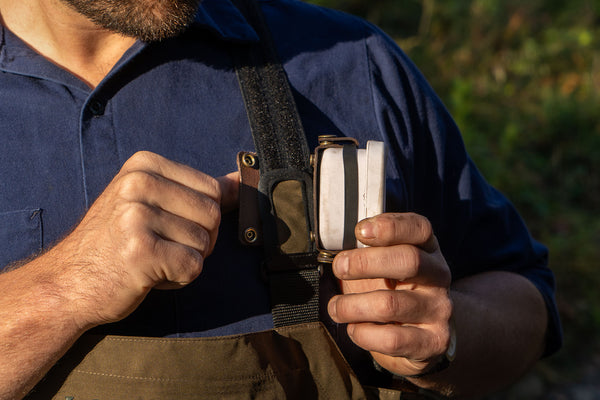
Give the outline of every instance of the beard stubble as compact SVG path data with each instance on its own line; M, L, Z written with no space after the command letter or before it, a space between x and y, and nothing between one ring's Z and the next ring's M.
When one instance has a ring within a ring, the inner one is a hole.
M180 34L193 20L201 0L61 0L97 25L108 30L147 42L163 40Z

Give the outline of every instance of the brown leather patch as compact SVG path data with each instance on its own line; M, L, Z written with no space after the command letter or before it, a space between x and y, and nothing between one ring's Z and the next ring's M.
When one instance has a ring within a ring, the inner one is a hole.
M262 245L263 241L262 226L258 201L259 165L259 161L256 153L246 152L240 152L237 156L237 163L241 178L240 181L238 237L242 244L254 246Z

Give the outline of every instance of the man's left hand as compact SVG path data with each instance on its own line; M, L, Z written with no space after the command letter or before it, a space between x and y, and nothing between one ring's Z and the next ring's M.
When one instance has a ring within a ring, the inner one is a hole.
M452 313L452 302L449 296L449 288L451 281L451 272L441 252L430 223L425 217L411 213L395 214L389 213L361 221L355 229L357 239L371 247L355 249L341 252L334 258L333 271L341 281L342 294L331 299L328 309L333 321L340 323L348 323L348 334L357 345L369 351L379 364L395 374L409 376L426 372L438 362L447 350L450 340L450 321Z

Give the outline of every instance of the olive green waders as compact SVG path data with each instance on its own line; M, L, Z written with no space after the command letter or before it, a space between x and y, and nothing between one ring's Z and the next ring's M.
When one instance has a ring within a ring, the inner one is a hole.
M306 139L283 68L276 58L275 51L259 8L254 0L238 0L237 4L259 35L261 43L250 45L232 44L232 57L236 62L236 71L246 106L257 153L258 164L252 161L242 174L241 196L250 192L259 209L260 226L240 227L242 239L251 244L265 246L265 275L269 278L274 330L235 336L209 338L162 338L84 335L29 395L29 399L86 400L148 399L385 399L414 397L411 392L362 387L319 318L319 284L323 273L310 232L314 233L312 171ZM260 171L260 179L252 178L259 187L249 191L243 180L247 172ZM240 213L240 221L248 203L242 199Z
M84 336L29 396L28 399L77 400L156 399L328 399L411 399L412 394L383 389L363 388L322 325L318 323L309 323L262 332L229 337L175 339L116 336Z

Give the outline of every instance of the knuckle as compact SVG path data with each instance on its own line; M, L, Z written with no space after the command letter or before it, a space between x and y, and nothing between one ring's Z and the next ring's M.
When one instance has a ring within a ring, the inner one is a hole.
M131 156L123 165L123 169L126 170L133 168L141 168L141 167L155 164L158 160L157 159L158 156L154 153L147 151L138 151Z
M351 314L351 310L354 308L350 306L346 296L340 296L336 302L336 312L338 317L342 319L346 318Z
M207 189L210 194L210 197L214 199L216 201L217 205L217 206L221 203L222 195L223 195L221 187L219 182L216 178L206 175L208 178L207 187L209 188Z
M120 224L123 229L130 229L138 227L146 221L152 218L152 216L154 213L152 209L148 206L141 203L134 202L132 203L128 203L127 205L121 213L120 218Z
M135 153L132 157L139 162L145 165L151 165L160 162L161 157L157 154L149 151L142 150Z
M384 322L388 322L394 319L397 314L399 306L399 302L395 292L393 291L382 291L380 300L375 308L375 311L378 317Z
M189 249L184 256L182 260L184 267L181 278L183 282L191 282L198 277L201 272L203 267L203 263L204 259L200 253L191 249Z
M433 228L431 223L429 219L421 215L413 214L414 228L414 232L415 236L419 238L422 242L426 242L432 236L433 232Z
M393 355L400 354L403 347L403 342L401 336L394 331L389 331L382 336L381 345L381 349L384 354Z
M389 221L391 225L391 229L393 229L393 233L394 237L403 237L407 236L407 226L410 225L406 222L411 220L415 214L413 213L409 213L405 214L393 214Z
M197 249L202 253L206 251L210 245L210 238L208 232L203 228L197 224L193 224L190 228L187 233L192 243L195 243Z
M206 228L210 231L216 230L219 226L221 221L221 212L219 203L216 202L210 199L206 199L203 206L204 208L205 215L209 216L208 217L206 225Z
M180 284L188 284L195 280L201 272L203 267L203 258L200 253L190 248L185 247L181 247L176 253L172 253L170 259L165 265L165 274L167 281L176 282Z
M188 172L192 174L189 176L194 178L195 183L196 191L216 202L218 208L222 197L222 190L219 181L215 178L211 176L196 170L189 169Z
M420 244L424 244L431 240L433 233L433 227L428 218L419 214L411 212L405 213L389 213L378 216L373 219L376 223L378 236L387 241L394 242L398 240L407 240L411 243Z
M151 234L143 232L132 235L129 237L125 246L124 255L124 259L129 263L136 263L143 259L147 258L150 255L155 255L159 252L158 245L158 238Z
M216 220L220 219L221 212L219 203L213 200L209 199L207 199L205 207L206 207L206 213L214 219Z
M157 183L156 177L150 173L139 170L135 170L127 173L120 178L118 182L118 192L120 196L127 199L134 198L142 193L155 186Z
M398 229L398 225L396 219L393 215L387 215L385 214L380 217L376 219L378 225L377 230L378 234L383 235L381 236L387 237L391 235L395 235L395 234Z
M376 219L377 223L377 230L378 234L382 234L391 237L406 237L407 225L406 221L408 220L407 214L399 213L389 213L387 214L383 214Z
M401 263L404 269L406 274L406 278L418 276L422 260L421 253L417 247L408 245L403 247L403 251L401 253Z
M453 304L446 292L441 295L436 297L436 300L433 300L428 308L429 312L432 317L432 322L437 321L444 326L449 326L450 321L453 314Z
M438 308L437 306L439 318L442 320L447 324L448 324L452 316L453 312L453 304L452 302L446 294L439 303Z
M352 253L349 260L349 271L350 275L363 276L368 276L369 270L369 258L367 252L363 251L357 251Z
M436 334L431 336L430 342L428 347L429 351L432 356L439 356L445 353L448 347L450 339L449 329L442 329Z

